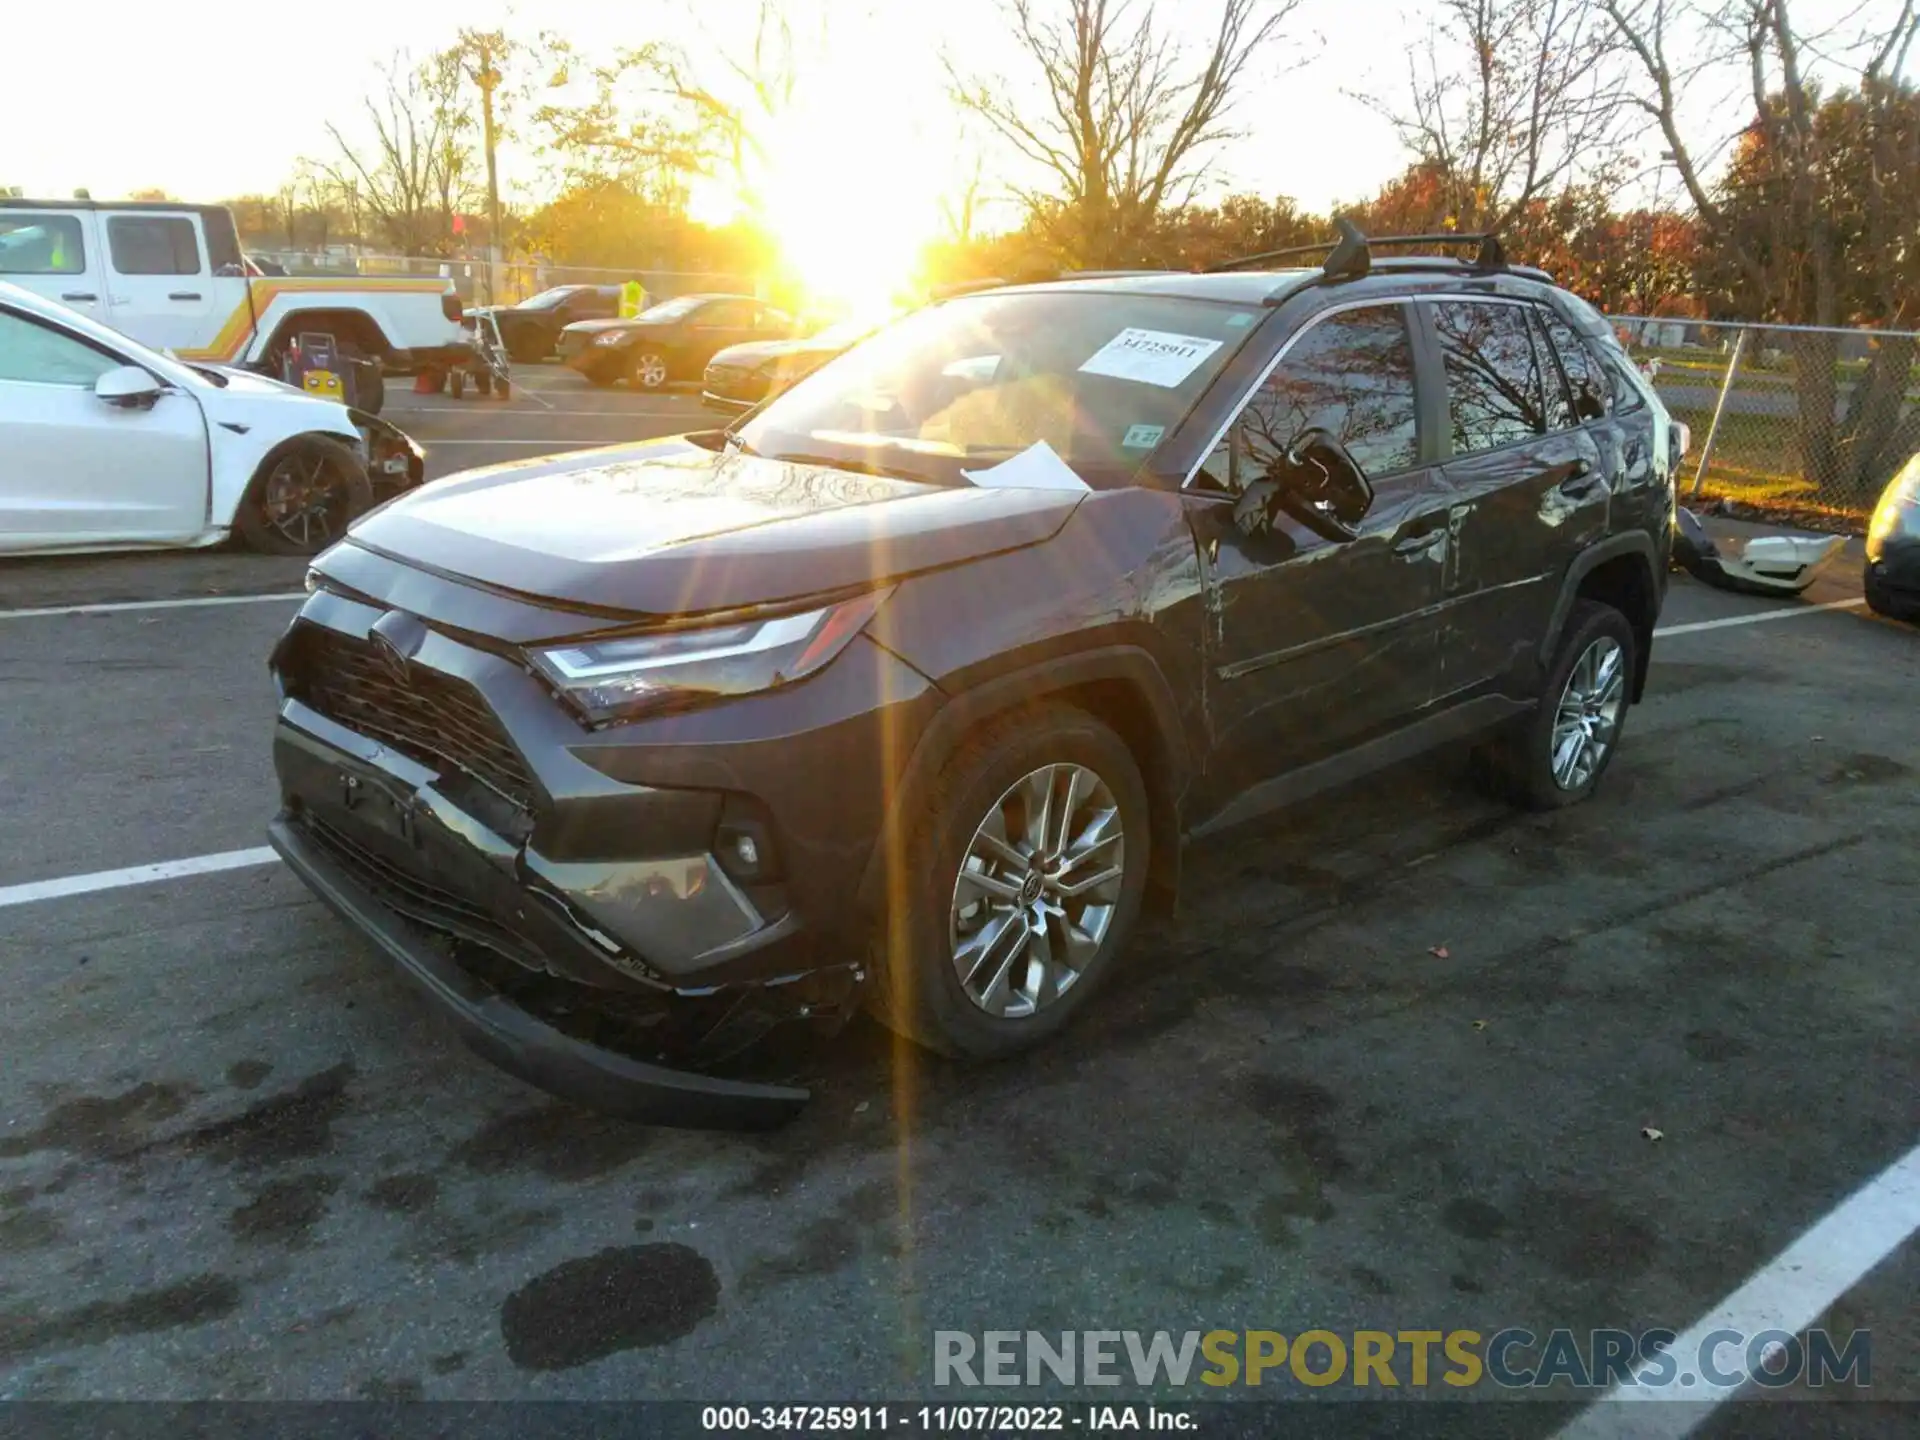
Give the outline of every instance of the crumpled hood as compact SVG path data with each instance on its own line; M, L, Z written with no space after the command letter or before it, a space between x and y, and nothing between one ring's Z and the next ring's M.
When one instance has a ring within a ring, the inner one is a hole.
M431 483L363 517L350 531L350 541L415 565L543 603L622 614L677 615L772 603L854 588L1045 541L1058 532L1084 496L1073 492L937 486L730 453L718 454L679 438L489 467Z

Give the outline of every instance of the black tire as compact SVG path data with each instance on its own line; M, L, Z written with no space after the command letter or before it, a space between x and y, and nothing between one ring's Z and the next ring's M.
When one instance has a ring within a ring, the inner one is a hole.
M465 370L453 370L448 377L448 392L450 397L457 400L463 398L467 382L467 376Z
M352 405L368 414L379 414L384 405L385 395L384 379L379 359L367 356L357 344L341 344L339 352L341 361L351 374Z
M896 869L904 892L877 922L869 951L875 980L868 1002L883 1024L938 1053L976 1058L1007 1056L1043 1043L1071 1021L1110 973L1116 956L1125 946L1139 912L1150 862L1149 801L1137 764L1124 742L1099 720L1071 706L1051 704L992 718L967 738L935 779L919 820L901 842L906 848ZM953 906L959 873L980 822L1004 802L1021 779L1053 763L1083 766L1097 776L1117 805L1122 837L1121 879L1106 931L1074 981L1050 1000L1017 1019L988 1013L964 989L953 958Z
M265 458L250 483L235 519L235 529L248 547L262 553L280 555L313 555L342 537L351 521L372 506L373 490L363 460L343 442L330 436L308 435L280 445ZM326 495L313 494L312 505L301 509L306 522L297 524L280 487L305 483L312 486L324 477ZM310 479L301 473L308 466L318 466L321 474Z
M503 376L493 381L493 391L494 397L502 401L508 401L511 396L511 382L507 377Z
M357 376L357 408L369 414L378 415L383 410L386 396L384 374L379 360L363 361Z
M663 351L647 348L637 348L628 361L627 376L631 389L656 392L665 388L671 379L672 369L669 358Z
M1886 618L1904 622L1913 622L1920 618L1920 608L1890 593L1883 584L1877 581L1870 566L1863 574L1863 588L1866 604L1874 613Z
M1479 748L1474 755L1475 772L1494 793L1522 808L1544 812L1579 803L1592 795L1617 752L1630 707L1630 697L1638 660L1638 642L1630 622L1619 610L1593 600L1576 600L1542 691L1538 708ZM1590 649L1608 640L1618 647L1620 696L1610 736L1591 770L1566 783L1554 773L1555 732L1573 671Z
M476 394L484 398L491 393L493 382L491 371L487 369L476 369L472 375L472 380Z

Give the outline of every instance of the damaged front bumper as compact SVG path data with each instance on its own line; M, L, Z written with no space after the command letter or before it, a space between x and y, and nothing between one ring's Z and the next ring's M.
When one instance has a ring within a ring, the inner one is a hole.
M865 975L857 963L823 961L821 951L841 948L802 924L789 875L731 875L716 854L734 827L761 824L722 792L617 782L537 732L571 725L522 667L439 634L378 629L376 622L411 620L320 589L273 656L281 706L272 749L284 807L271 829L273 845L320 897L396 959L483 1055L533 1084L588 1106L664 1125L777 1125L806 1099L806 1091L738 1078L747 1066L764 1067L782 1041L831 1034L849 1018ZM539 761L525 759L499 715L504 710ZM399 638L398 652L374 643Z
M792 1119L810 1098L805 1089L720 1078L665 1068L577 1038L536 1017L456 961L401 916L378 901L292 819L283 815L269 826L270 842L292 870L337 914L379 946L440 1011L470 1048L508 1073L568 1101L633 1120L662 1125L746 1129L772 1128Z

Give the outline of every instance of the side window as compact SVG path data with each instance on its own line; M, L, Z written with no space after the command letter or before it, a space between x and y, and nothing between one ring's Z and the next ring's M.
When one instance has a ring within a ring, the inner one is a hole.
M1335 313L1315 323L1296 340L1241 413L1201 473L1216 486L1237 493L1260 478L1305 430L1324 429L1344 444L1370 480L1415 467L1419 458L1413 352L1402 305L1384 304Z
M1551 346L1566 380L1572 407L1571 424L1578 424L1603 417L1610 408L1610 394L1607 381L1593 352L1571 327L1550 311L1543 309L1539 313Z
M86 265L81 223L74 217L0 213L0 275L81 274Z
M1610 385L1614 410L1620 413L1629 413L1642 407L1645 402L1640 387L1632 376L1633 362L1624 353L1610 347L1603 351L1605 368Z
M199 247L193 224L185 217L158 215L110 216L106 221L107 241L113 268L120 275L193 275L201 272Z
M1434 320L1444 359L1453 454L1457 457L1491 450L1546 433L1545 388L1524 305L1451 300L1433 305Z
M693 323L703 327L726 328L749 328L753 322L753 312L751 307L738 301L718 301L702 306L692 317Z
M30 318L6 311L0 311L0 380L91 387L101 376L124 362L82 340Z

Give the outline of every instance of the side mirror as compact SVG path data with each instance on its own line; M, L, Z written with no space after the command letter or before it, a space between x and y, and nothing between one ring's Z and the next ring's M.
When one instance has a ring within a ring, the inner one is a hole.
M1361 468L1343 444L1326 430L1314 429L1303 432L1273 466L1280 490L1305 523L1323 522L1340 539L1356 538L1359 525L1374 504L1374 491Z
M148 371L138 365L123 365L105 372L95 381L94 392L99 399L120 408L147 408L153 406L166 387Z

